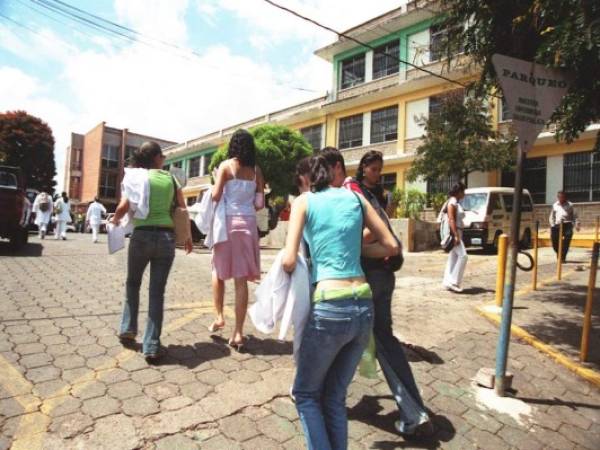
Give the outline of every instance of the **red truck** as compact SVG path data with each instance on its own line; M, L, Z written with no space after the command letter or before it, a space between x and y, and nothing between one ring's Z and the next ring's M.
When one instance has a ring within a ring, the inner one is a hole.
M25 180L20 169L16 167L0 166L0 237L9 239L11 248L17 250L25 245L28 239L28 232L26 226L27 217L29 212L29 203L26 197L26 191Z

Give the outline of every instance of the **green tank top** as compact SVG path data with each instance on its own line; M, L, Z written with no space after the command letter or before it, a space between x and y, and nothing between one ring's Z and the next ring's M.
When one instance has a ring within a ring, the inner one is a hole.
M149 212L146 219L134 219L134 225L136 228L140 226L149 226L174 227L171 211L174 194L174 186L172 174L163 170L155 169L149 169Z

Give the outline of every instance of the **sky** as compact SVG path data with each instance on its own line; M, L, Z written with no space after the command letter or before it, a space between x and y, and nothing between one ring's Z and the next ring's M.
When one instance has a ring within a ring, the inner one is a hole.
M335 41L336 36L275 8L262 0L60 0L66 3L137 31L141 42L128 40L79 24L44 7L57 0L0 0L0 111L24 110L48 123L54 134L58 190L63 186L65 152L72 132L85 133L104 120L108 125L177 142L181 142L324 94L331 86L331 64L313 55L314 50ZM397 7L406 1L379 0L372 2L361 0L278 0L282 4L338 30L344 30Z

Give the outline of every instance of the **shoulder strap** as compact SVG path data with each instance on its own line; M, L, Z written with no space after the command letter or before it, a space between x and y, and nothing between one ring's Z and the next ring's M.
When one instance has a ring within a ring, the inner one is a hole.
M174 210L176 209L177 205L177 184L174 176L172 175L171 175L173 187L173 195L171 209Z

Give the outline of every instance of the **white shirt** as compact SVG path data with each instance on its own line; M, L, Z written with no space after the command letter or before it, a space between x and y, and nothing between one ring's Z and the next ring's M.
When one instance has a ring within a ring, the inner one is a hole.
M55 217L57 221L64 221L70 223L72 220L70 212L70 202L65 202L62 197L59 197L54 205L55 209L61 209L60 213L56 213Z
M464 226L464 220L465 214L464 210L462 206L455 197L451 197L448 202L447 205L453 205L455 206L456 216L455 221L456 219L456 227L462 229Z
M568 201L562 204L557 200L553 205L549 220L551 226L561 225L559 223L570 223L574 222L578 225L578 218L572 203Z
M92 225L99 225L102 220L102 214L106 214L106 209L101 203L97 202L92 202L88 208L86 216L86 220Z

